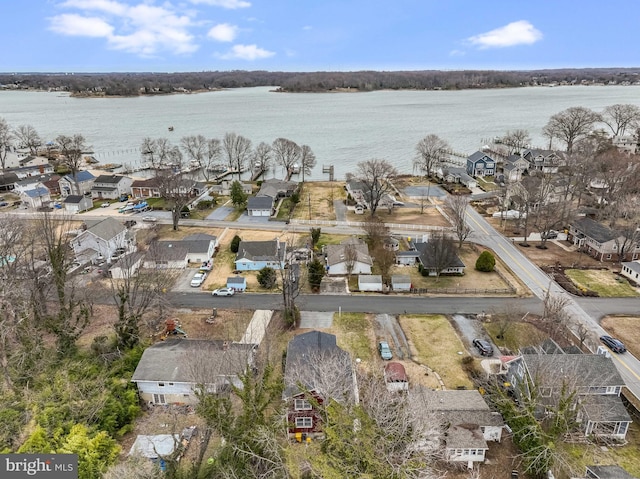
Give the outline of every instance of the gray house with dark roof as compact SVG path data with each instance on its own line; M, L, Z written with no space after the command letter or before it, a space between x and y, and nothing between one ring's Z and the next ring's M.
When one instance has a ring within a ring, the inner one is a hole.
M260 270L265 267L269 267L278 270L284 268L286 249L286 242L282 242L278 239L267 241L240 241L237 254L235 261L236 270L245 271L255 271Z
M475 177L480 176L494 176L496 169L496 164L495 160L485 153L481 151L477 151L468 157L466 163L466 171L468 175Z
M194 404L198 401L195 393L201 385L207 393L218 393L229 390L232 385L242 389L242 383L239 378L253 363L255 344L242 344L228 341L216 340L169 339L154 344L145 350L136 368L131 380L137 385L140 398L151 404Z
M367 245L363 240L353 237L345 240L341 243L337 245L326 245L323 249L327 270L327 274L332 275L363 274L367 275L371 274L371 268L373 263L373 259L369 254L369 250Z
M631 420L620 398L620 394L625 383L610 357L596 354L573 354L555 353L553 354L524 354L509 363L507 378L515 395L520 398L531 397L536 393L541 404L550 408L569 394L575 394L576 420L583 434L624 441ZM546 412L542 410L538 412L542 415Z
M284 376L284 388L282 397L286 404L289 437L301 441L308 437L323 437L323 415L321 411L324 403L329 399L340 401L352 401L354 397L354 374L349 353L337 346L335 335L318 331L311 331L296 336L288 343Z
M59 180L60 189L60 193L63 198L71 194L82 195L90 193L95 177L95 176L88 171L83 170L77 172L75 176L71 175L66 175Z
M573 221L569 228L567 240L571 242L578 247L579 251L584 252L601 261L614 261L635 260L640 258L640 240L632 241L626 238L617 232L598 222L588 217L584 217L577 220Z

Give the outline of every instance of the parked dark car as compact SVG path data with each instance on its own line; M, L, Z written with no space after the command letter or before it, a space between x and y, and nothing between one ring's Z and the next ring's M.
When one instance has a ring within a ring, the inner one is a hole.
M492 356L493 354L493 348L491 344L487 341L483 339L479 339L477 338L473 340L473 344L478 350L481 355L486 356Z
M626 350L624 343L618 339L606 335L600 337L600 341L609 348L613 351L617 353L624 353Z
M558 232L554 230L550 230L542 233L541 236L542 239L556 239L558 236Z

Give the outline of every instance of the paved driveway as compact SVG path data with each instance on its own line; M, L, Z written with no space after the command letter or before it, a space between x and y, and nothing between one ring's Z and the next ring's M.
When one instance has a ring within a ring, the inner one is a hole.
M220 220L220 221L224 220L227 216L233 212L233 207L225 206L220 206L206 217L207 220Z

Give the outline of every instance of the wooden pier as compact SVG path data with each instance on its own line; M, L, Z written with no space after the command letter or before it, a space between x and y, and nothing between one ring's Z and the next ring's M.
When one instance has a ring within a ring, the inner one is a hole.
M325 173L329 174L329 181L333 182L334 180L334 165L329 165L327 166L323 165L322 172L324 175Z

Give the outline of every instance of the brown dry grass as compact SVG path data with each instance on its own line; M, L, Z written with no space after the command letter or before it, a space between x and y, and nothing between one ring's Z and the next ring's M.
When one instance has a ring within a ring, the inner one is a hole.
M343 182L305 182L300 193L300 200L293 213L292 218L295 219L336 220L333 204L333 200L346 200L346 193Z
M612 336L617 337L624 341L626 347L634 356L639 357L640 355L640 317L624 316L606 316L601 321L601 326Z
M428 367L439 374L447 389L454 389L459 386L464 386L471 389L473 385L462 366L462 359L466 350L453 327L446 317L441 315L400 315L399 320L400 324L407 337L415 361Z

